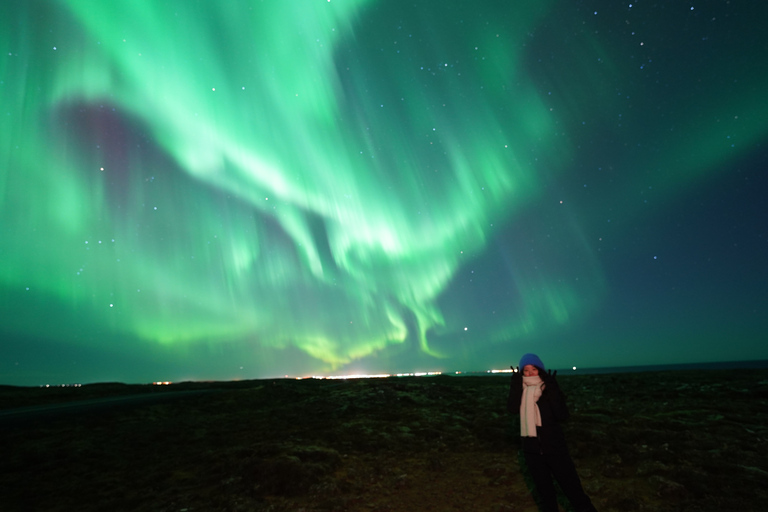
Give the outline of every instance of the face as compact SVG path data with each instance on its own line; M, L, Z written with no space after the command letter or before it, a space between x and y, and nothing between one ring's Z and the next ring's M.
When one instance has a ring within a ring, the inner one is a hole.
M537 368L533 365L526 365L523 369L523 375L527 377L534 376L538 376L539 374L538 368Z

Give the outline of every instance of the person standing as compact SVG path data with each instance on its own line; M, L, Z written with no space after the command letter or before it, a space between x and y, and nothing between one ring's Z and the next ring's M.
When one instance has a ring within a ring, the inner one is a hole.
M565 438L560 423L568 418L569 414L564 395L560 389L556 379L556 372L547 373L544 364L537 355L529 353L522 356L517 370L513 373L507 406L510 413L520 415L521 448L523 452L525 461L540 499L543 512L558 512L558 507L553 479L557 481L566 497L577 512L596 512L595 508L582 486L573 462L568 451Z

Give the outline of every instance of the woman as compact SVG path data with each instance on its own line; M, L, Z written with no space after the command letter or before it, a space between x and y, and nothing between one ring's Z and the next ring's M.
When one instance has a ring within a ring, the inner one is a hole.
M557 512L558 508L553 478L557 481L564 494L577 512L597 511L584 491L572 460L568 452L563 432L559 424L568 418L569 414L564 396L555 378L557 372L547 374L544 364L537 355L528 353L521 358L518 369L513 373L508 400L508 411L520 415L522 450L536 490L541 500L540 504L544 512Z

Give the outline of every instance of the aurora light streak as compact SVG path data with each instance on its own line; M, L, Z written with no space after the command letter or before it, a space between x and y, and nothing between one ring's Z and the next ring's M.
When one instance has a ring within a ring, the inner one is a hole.
M564 365L616 365L660 361L642 355L669 346L664 362L765 358L766 305L753 305L768 281L756 254L765 262L766 239L749 210L732 208L755 188L722 195L736 180L753 177L768 134L768 66L763 61L768 39L753 23L766 8L716 3L617 6L607 2L381 2L376 0L218 3L71 0L3 3L0 72L0 221L1 381L28 384L49 381L221 379L329 372L385 372L489 367L536 346ZM706 245L686 243L663 219L697 218L701 200L725 200L718 208L746 223L741 242L747 252L728 256L717 246L697 274L690 267ZM710 316L712 340L690 338L702 325L699 315ZM702 278L717 285L710 302L702 299ZM726 347L714 341L726 332L736 340ZM717 277L737 267L736 281Z

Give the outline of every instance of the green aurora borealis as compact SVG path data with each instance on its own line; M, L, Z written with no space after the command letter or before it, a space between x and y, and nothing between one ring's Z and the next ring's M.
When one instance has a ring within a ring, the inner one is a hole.
M760 3L731 1L638 3L542 1L418 2L363 0L231 1L17 1L3 1L0 70L0 383L29 384L69 382L255 378L282 375L503 368L528 351L537 351L554 366L612 366L768 358L765 143L768 138L767 8Z

